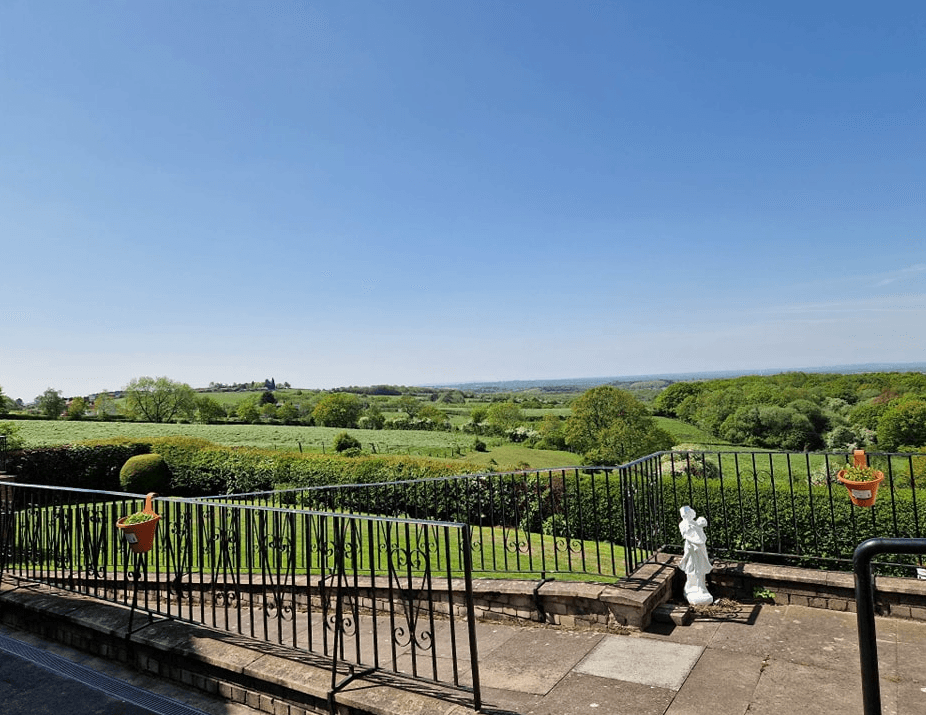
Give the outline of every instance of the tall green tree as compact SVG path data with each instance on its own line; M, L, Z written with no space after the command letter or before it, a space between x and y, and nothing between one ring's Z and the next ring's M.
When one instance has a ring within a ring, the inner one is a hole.
M36 403L39 410L47 419L58 419L64 411L68 401L61 395L61 391L49 387L44 393L36 398Z
M69 420L81 420L84 416L87 410L87 401L82 397L76 397L67 404L66 413L66 418Z
M414 396L409 394L404 394L397 400L398 407L407 414L409 418L413 418L417 416L423 404Z
M351 428L356 426L363 409L363 405L358 397L352 393L336 392L327 395L320 400L313 410L313 417L317 425L335 427Z
M196 407L196 420L202 423L209 424L217 422L225 417L226 413L224 408L218 401L211 397L205 395L197 397L195 401Z
M117 413L115 401L107 392L101 392L96 397L93 404L93 410L95 411L97 418L104 419L109 416Z
M654 401L654 407L658 414L674 417L678 416L677 410L680 404L686 399L690 397L695 397L701 394L704 389L704 383L700 382L676 382L668 386L658 394Z
M486 420L494 432L502 434L519 426L523 420L523 416L518 405L511 400L504 402L496 402L491 404L488 408L486 414Z
M430 420L436 428L440 429L449 428L449 416L439 408L431 404L426 404L420 407L417 418Z
M236 408L236 413L239 419L247 423L256 423L260 418L260 413L259 396L252 395L247 397L238 404Z
M155 378L144 376L132 380L124 389L126 413L132 418L138 420L159 423L171 421L179 417L192 418L196 408L196 393L188 384L170 380L166 377Z
M885 410L878 421L877 428L877 440L879 448L890 451L926 446L926 401L920 399L908 398L897 401Z
M567 420L565 431L567 445L574 451L580 453L589 465L604 466L621 464L657 451L672 448L673 437L658 426L646 407L629 393L612 386L604 385L587 391L572 404L573 413Z

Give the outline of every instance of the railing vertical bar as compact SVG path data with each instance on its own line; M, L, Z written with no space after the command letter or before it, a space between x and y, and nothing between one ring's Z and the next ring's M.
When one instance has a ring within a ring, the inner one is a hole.
M792 454L788 453L786 456L786 463L788 480L789 502L791 517L791 526L794 537L794 545L800 555L802 547L801 540L798 536L797 517L797 503L795 489L795 480L792 459Z
M470 658L470 669L473 686L474 702L474 708L477 712L481 710L481 690L477 644L475 608L475 600L473 590L473 567L470 542L471 537L468 525L463 524L461 528L464 545L463 551L464 557L463 561L465 601Z
M431 543L431 531L427 526L423 526L425 544L424 549L425 556L424 563L424 572L423 576L427 599L427 614L431 639L429 646L431 654L432 679L438 682L437 636L434 617L435 611L435 606L432 575L432 566L430 556L432 550ZM435 545L435 553L439 550L439 546Z

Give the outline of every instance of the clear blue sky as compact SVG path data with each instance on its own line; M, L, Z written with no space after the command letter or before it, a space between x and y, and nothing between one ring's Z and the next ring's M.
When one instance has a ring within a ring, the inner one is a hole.
M29 401L50 386L69 396L123 387L134 376L164 376L196 386L273 377L300 387L573 377L926 360L926 3L856 2L354 1L5 1L0 6L0 384L5 394Z

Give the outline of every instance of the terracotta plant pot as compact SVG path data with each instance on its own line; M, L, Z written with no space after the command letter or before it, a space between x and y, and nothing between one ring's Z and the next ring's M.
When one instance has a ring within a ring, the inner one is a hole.
M879 471L875 472L876 478L870 481L858 481L843 479L844 469L837 473L837 479L848 489L851 501L857 506L866 507L870 507L874 505L878 488L884 479L884 473Z
M161 517L154 512L152 505L153 500L157 493L151 493L147 494L145 506L141 513L152 515L147 521L128 524L124 522L129 517L122 517L116 522L116 526L121 530L126 541L130 546L132 552L137 554L149 552L152 547L158 523Z

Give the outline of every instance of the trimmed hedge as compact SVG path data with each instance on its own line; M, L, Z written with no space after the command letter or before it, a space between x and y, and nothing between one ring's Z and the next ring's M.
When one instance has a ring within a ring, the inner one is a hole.
M150 452L150 445L145 443L122 441L109 441L92 444L79 444L20 450L12 453L9 457L7 471L16 475L17 482L54 486L111 491L120 491L119 471L127 460L134 456Z
M120 483L123 490L130 493L143 494L154 492L164 495L170 491L171 477L169 468L161 455L154 453L133 456L128 459L120 471Z
M663 543L680 544L678 507L691 504L699 514L708 517L709 547L734 556L759 560L749 552L792 555L790 562L811 567L834 565L833 560L851 560L857 544L874 537L918 538L926 531L926 499L916 499L910 489L881 490L872 508L853 508L844 487L838 484L816 486L794 485L749 484L749 489L738 493L735 483L706 480L690 487L687 479L665 479L663 486ZM892 562L914 563L916 557L891 556Z
M272 490L279 485L300 487L383 482L441 477L486 471L482 465L400 455L377 455L348 458L334 455L305 454L222 446L200 439L181 437L168 437L139 441L114 440L23 450L11 454L9 472L16 474L18 482L77 488L120 491L119 471L130 457L155 452L162 456L172 474L170 493L177 496L202 496Z
M356 457L344 457L333 455L304 454L247 448L221 446L203 440L179 437L151 439L150 448L164 457L172 473L172 493L181 496L199 496L272 490L282 485L289 487L308 487L341 484L371 483L445 476L485 471L484 466L400 455L376 455Z

